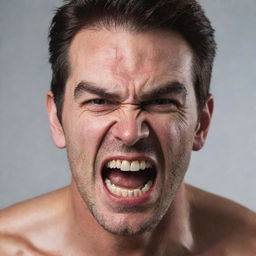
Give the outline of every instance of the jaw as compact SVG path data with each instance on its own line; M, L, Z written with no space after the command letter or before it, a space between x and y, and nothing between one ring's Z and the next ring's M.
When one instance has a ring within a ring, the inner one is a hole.
M114 178L106 172L112 172L107 168L111 167L106 167L109 162L113 160L113 157L106 159L102 163L100 167L96 172L95 182L94 185L87 189L83 187L84 191L81 191L81 183L78 189L83 199L94 218L105 230L115 234L125 234L129 235L141 233L152 228L152 227L158 218L158 200L161 194L161 176L158 169L156 171L156 166L155 161L139 157L133 157L128 160L131 161L146 161L151 162L152 171L146 169L140 172L148 172L149 176L148 177L153 179L146 180L146 185L149 185L148 191L142 194L138 194L134 193L132 196L116 194L120 192L111 191L106 183L106 177L110 178L112 182L116 182L116 177ZM135 178L135 182L141 182L135 177L130 177L122 180L122 186L127 185L126 190L135 191L135 189L131 187L135 185L133 178ZM125 175L137 175L132 172L127 170ZM118 157L118 159L124 160L124 157ZM142 174L143 179L148 176ZM76 179L77 182L82 179ZM148 184L152 181L152 185ZM126 155L126 160L128 159Z
M79 190L78 184L75 184L83 200L83 210L84 208L84 202L87 207L87 214L89 214L92 222L96 224L98 230L102 230L102 228L109 233L121 236L132 236L139 235L146 232L151 231L159 224L169 208L171 203L175 199L173 198L175 187L173 184L169 184L171 188L168 190L164 190L168 181L165 181L158 169L153 185L145 195L131 197L117 196L110 192L105 184L104 179L101 173L104 174L104 166L109 160L102 162L102 172L97 175L95 181L95 185L90 188L81 191L81 185Z
M76 184L85 204L100 226L109 232L121 235L125 234L129 235L139 234L152 229L157 225L168 209L172 201L175 188L174 184L176 179L175 177L168 177L165 169L159 165L157 161L152 157L139 156L138 154L122 155L109 156L109 155L100 162L96 162L95 176L89 173L81 170L76 178ZM114 183L123 189L134 191L141 180L137 177L134 182L133 177L129 177L119 180L120 176L112 173L110 169L119 169L114 165L108 164L114 160L126 160L130 162L129 170L122 171L123 175L133 176L133 173L142 173L143 186L152 180L152 184L148 191L142 194L137 194L133 192L133 196L128 196L119 191L114 191L109 188L106 181L108 177ZM143 161L148 162L152 165L148 169L136 171L131 166L134 161L142 162ZM88 188L81 182L91 178L92 182L87 182ZM143 172L148 172L149 176L143 174ZM145 177L149 177L148 181Z
M138 212L132 213L118 213L109 215L108 213L101 211L104 208L98 208L98 204L91 212L85 211L84 202L81 198L78 191L76 192L76 196L80 198L79 202L80 206L75 209L77 211L75 223L77 226L79 235L82 232L84 239L80 240L87 251L89 247L95 247L100 255L102 251L106 250L106 253L111 248L123 248L123 250L138 250L150 244L150 251L148 251L147 255L160 255L157 253L154 254L152 250L163 249L163 246L167 246L166 251L172 250L175 244L172 243L183 244L185 248L190 248L190 230L188 230L189 224L185 226L186 223L183 218L185 219L183 207L186 211L186 215L188 213L187 209L182 202L184 202L183 186L177 190L176 197L170 207L165 213L161 212L157 213L153 211ZM73 184L74 190L76 190L76 184ZM77 200L71 199L77 205ZM98 241L96 245L94 241ZM93 213L94 217L90 214ZM172 214L176 212L178 214ZM79 241L82 235L78 239Z

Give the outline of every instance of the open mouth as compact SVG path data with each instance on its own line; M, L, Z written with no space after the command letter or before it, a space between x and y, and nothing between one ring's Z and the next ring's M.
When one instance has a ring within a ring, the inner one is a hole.
M136 197L141 196L147 193L152 187L156 178L156 169L153 164L148 161L142 160L144 161L135 160L137 161L119 160L111 160L104 165L102 173L103 180L107 189L113 194L117 196L126 197Z

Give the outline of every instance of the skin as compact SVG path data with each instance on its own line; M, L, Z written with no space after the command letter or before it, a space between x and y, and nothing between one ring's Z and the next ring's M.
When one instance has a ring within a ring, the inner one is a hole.
M184 175L187 168L197 126L196 104L190 69L191 63L191 56L189 48L178 36L174 36L170 47L170 40L166 40L165 34L158 33L162 40L159 48L155 33L148 33L134 36L122 30L116 32L88 30L77 35L70 48L70 59L71 69L68 81L63 112L63 135L59 144L59 138L55 139L56 145L60 147L66 146L73 176L73 183L97 220L108 230L118 234L125 232L136 234L151 227L166 211ZM134 212L134 205L127 207L110 199L103 190L101 179L101 166L108 159L117 158L132 160L147 158L156 164L158 171L158 188L147 202L138 206L139 210ZM177 101L181 106L177 107L173 103L162 105L150 103L156 98L150 98L145 102L149 102L148 111L144 111L139 107L132 105L144 102L145 95L158 87L176 81L182 83L186 92L172 93L162 96L168 99ZM102 99L99 95L86 91L80 91L79 95L74 99L73 95L76 87L82 80L96 88L105 89L108 93L118 95L118 101L113 97L102 104L96 104L91 100ZM84 47L84 42L93 37L92 43ZM180 47L174 47L177 43ZM167 70L173 70L172 74ZM84 61L86 57L88 61Z
M32 200L18 204L0 212L0 253L6 255L137 255L153 255L162 256L196 255L200 256L217 255L256 255L256 228L255 213L235 203L184 184L183 179L188 167L192 150L199 150L203 147L208 131L213 109L213 98L209 96L199 117L192 79L192 52L188 44L179 34L160 31L151 31L140 33L132 33L122 28L108 29L83 29L75 37L69 49L70 74L66 86L61 124L58 119L52 93L47 93L47 106L52 136L57 147L66 148L72 173L72 180L70 186ZM155 185L145 200L140 202L123 201L112 197L104 188L101 176L101 169L105 162L114 158L131 160L146 159L156 165L157 177ZM168 92L161 95L154 93L158 87L169 87Z

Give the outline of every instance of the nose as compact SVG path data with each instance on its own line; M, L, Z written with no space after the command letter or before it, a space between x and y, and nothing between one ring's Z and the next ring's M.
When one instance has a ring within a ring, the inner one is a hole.
M128 146L132 146L136 144L139 141L148 137L149 135L149 129L148 124L141 114L136 110L127 110L124 114L124 112L121 113L119 118L116 121L116 122L112 128L112 134L117 140L122 141L122 143Z

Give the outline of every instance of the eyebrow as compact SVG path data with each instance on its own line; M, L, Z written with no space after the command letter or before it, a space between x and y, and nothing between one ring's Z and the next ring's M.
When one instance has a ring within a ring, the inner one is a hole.
M163 84L152 90L143 94L143 96L141 97L143 100L147 100L155 98L158 98L167 94L180 94L184 100L186 100L185 99L187 95L187 90L185 86L181 83L177 81L171 81L173 82L168 82Z
M185 99L187 94L187 90L183 84L177 81L171 81L173 82L168 82L150 91L145 93L141 96L141 100L146 101L154 98L158 98L164 95L169 94L181 94L181 95L184 101ZM121 101L121 96L119 95L120 94L107 92L107 90L103 88L101 88L90 82L82 81L81 81L76 87L74 91L74 97L76 100L85 92L97 95L98 96L107 99L113 99Z
M102 88L101 88L90 82L82 81L76 86L76 87L74 91L74 98L77 99L85 92L97 95L100 97L107 99L114 99L119 100L122 98L116 93L111 93L106 91L106 89Z

